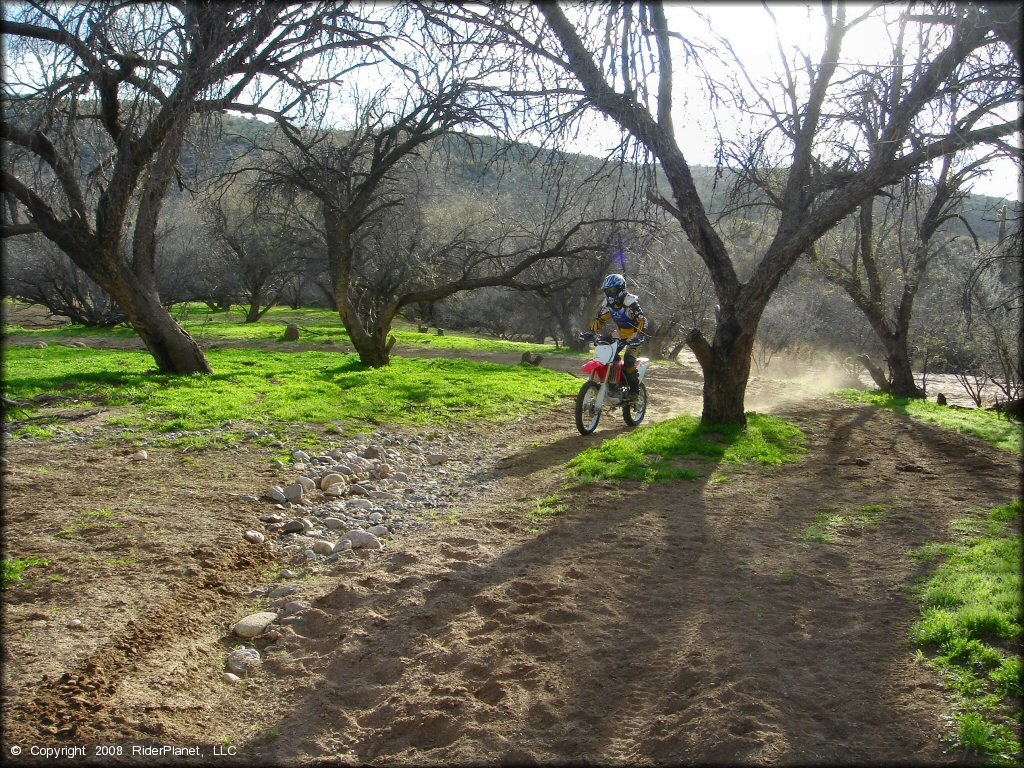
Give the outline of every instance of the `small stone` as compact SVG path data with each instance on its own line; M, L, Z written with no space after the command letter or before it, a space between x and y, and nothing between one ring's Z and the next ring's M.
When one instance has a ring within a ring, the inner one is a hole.
M297 574L291 570L286 568L281 570L280 575L284 578L294 578Z
M271 612L258 612L245 617L236 623L233 628L233 632L240 637L247 638L255 637L261 634L266 630L267 626L277 618L276 614Z
M43 349L47 348L48 344L46 342L42 341L38 341L32 345L33 347L34 348L39 349Z
M385 526L381 525L374 525L368 529L368 533L372 534L378 537L386 536L390 533L389 529Z
M391 475L391 479L397 482L408 482L409 476L404 472L397 472Z
M222 674L222 680L227 683L232 684L238 684L243 682L242 678L235 674L230 672L226 672Z
M329 555L333 553L334 544L325 540L319 540L314 542L312 546L313 551L321 555Z
M378 537L371 533L359 529L355 529L343 535L342 540L350 542L353 549L368 549L377 550L382 549L382 545ZM336 546L335 551L338 551Z
M368 489L362 485L357 483L349 487L349 492L356 495L367 495Z
M233 651L228 655L227 662L230 671L238 675L246 675L255 672L261 664L262 660L258 651L251 648L240 648Z
M324 494L328 496L340 496L344 495L346 487L343 483L336 483L331 485L326 489L324 490Z
M369 499L353 499L346 502L344 507L346 512L350 513L354 511L365 510L371 510L374 505Z
M135 461L142 461L148 459L148 455L147 451L143 450L139 450L133 455L132 460Z
M376 446L369 446L362 453L363 458L368 459L376 459L381 458L385 455L383 448Z
M377 524L383 522L383 514L375 511L369 515L368 520L371 524Z
M303 554L307 560L315 560L317 557L317 553L312 549L306 549Z
M282 488L276 485L269 488L265 495L272 500L279 503L283 503L287 501Z
M320 482L320 489L325 490L336 484L340 484L345 482L345 477L341 474L335 472L331 472L325 475L324 475Z
M308 477L301 476L298 478L298 482L303 488L304 492L310 492L316 489L316 485L315 481Z
M296 461L300 461L304 462L309 460L310 458L309 454L301 450L297 450L292 453L292 458Z
M283 489L283 494L286 500L295 503L301 502L304 495L304 486L300 483L295 483Z
M286 468L286 464L280 459L275 459L272 464L273 467L277 469L282 469Z
M332 530L339 529L345 525L344 521L338 518L334 517L328 517L323 520L326 527Z
M345 539L338 542L334 547L334 553L340 555L347 551L351 551L353 547L351 540Z
M260 517L260 521L266 523L278 523L283 522L287 519L284 516L276 513L270 513Z
M296 591L296 587L292 586L283 585L273 589L268 595L272 598L276 598L285 597L292 594Z
M265 540L265 536L261 533L257 531L253 530L247 530L244 535L245 539L253 543L263 543Z
M301 520L289 520L281 530L284 534L301 532L304 530L304 526Z
M83 627L83 622L78 619L74 619L69 621L67 625L69 629L77 629Z

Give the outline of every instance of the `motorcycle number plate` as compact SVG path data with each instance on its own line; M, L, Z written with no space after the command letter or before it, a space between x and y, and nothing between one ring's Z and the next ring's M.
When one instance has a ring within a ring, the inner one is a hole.
M614 345L599 345L595 347L594 359L603 364L607 365L614 359L615 355L616 346Z

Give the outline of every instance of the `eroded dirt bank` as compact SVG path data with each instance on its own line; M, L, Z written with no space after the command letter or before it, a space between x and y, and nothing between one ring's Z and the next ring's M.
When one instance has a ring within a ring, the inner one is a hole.
M947 708L937 677L916 662L905 637L917 611L908 591L919 572L910 549L947 536L947 522L968 509L1004 503L1017 494L1015 457L968 438L761 379L751 389L750 406L782 413L808 432L807 458L776 470L721 465L699 482L654 486L601 484L565 492L563 464L580 450L625 428L611 421L588 439L575 434L568 405L558 412L460 436L480 457L477 482L428 528L407 534L386 550L341 561L333 571L298 580L311 607L285 653L273 655L250 686L229 686L219 679L233 620L255 606L248 590L270 578L265 547L238 542L266 504L241 501L240 494L259 493L272 476L264 456L207 451L198 459L157 451L146 476L126 475L126 458L110 446L9 446L4 519L5 546L82 563L41 588L12 593L4 606L4 739L6 744L148 743L234 747L244 763L363 762L433 764L534 761L620 763L747 762L826 763L956 762L942 750ZM817 511L869 504L886 509L877 528L843 530L834 543L802 540ZM683 371L651 378L653 417L699 409L699 377ZM121 527L79 537L55 537L61 527L106 504L128 512ZM540 522L527 519L536 499L560 493L563 511ZM88 633L66 630L69 615L97 617Z

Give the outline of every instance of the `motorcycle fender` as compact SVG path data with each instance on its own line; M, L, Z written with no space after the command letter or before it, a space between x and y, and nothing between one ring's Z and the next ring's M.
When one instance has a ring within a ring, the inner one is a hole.
M599 378L603 379L606 366L592 359L582 366L582 370L587 373L596 373Z

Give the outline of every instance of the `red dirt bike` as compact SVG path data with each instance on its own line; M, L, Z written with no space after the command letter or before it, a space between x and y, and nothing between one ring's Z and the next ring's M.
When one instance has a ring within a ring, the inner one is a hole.
M637 363L640 380L636 402L627 402L628 386L623 370L623 364L619 357L620 353L627 348L640 346L645 340L641 335L628 340L616 339L610 336L594 336L581 333L581 339L595 343L595 357L582 366L582 370L591 377L582 386L577 396L575 414L576 426L583 436L591 433L597 428L604 406L621 407L625 424L636 427L645 417L648 403L646 388L643 381L650 363L649 358L638 358Z

